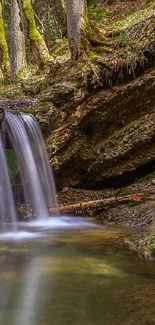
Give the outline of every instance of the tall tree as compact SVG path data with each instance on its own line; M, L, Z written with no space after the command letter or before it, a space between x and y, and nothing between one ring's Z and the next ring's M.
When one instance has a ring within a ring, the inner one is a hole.
M11 45L10 50L11 58L11 80L15 80L16 77L19 71L23 69L27 66L26 56L25 37L23 31L21 30L22 26L19 8L17 0L11 0L11 41L10 39Z
M44 39L37 29L36 23L35 20L35 15L32 7L31 0L18 0L19 5L21 12L21 17L24 13L24 30L26 38L29 42L31 49L37 64L40 69L44 68L50 60L50 55Z
M10 70L10 63L8 49L7 43L5 35L4 23L3 19L2 10L2 4L0 1L0 71L0 78L2 78L2 76L7 77L9 76Z
M74 60L76 60L79 58L83 51L82 44L82 26L84 22L84 16L86 15L87 1L88 0L66 0L67 18L67 28L69 41L71 53Z

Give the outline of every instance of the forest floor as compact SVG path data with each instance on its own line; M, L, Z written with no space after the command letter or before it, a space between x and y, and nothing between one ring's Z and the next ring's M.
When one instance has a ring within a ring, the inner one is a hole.
M101 6L107 9L112 12L112 14L108 19L109 22L114 22L118 20L123 19L129 15L134 13L139 10L143 10L146 6L146 0L142 0L138 1L128 1L124 2L122 1L116 2L113 4L112 5L108 5L107 1L105 1L101 2Z

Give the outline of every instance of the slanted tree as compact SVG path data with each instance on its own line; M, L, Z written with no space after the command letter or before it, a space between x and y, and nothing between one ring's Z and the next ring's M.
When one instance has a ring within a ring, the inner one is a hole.
M47 47L43 37L38 30L36 25L35 16L34 12L32 7L31 0L18 0L19 6L21 11L21 15L24 15L24 30L26 38L27 39L29 43L36 62L39 68L41 69L45 67L50 61L50 55Z
M10 53L11 57L11 80L15 80L16 76L18 75L19 71L23 70L27 65L26 55L25 38L24 33L21 28L22 28L22 26L19 8L17 0L11 0L11 37L10 41L11 45L10 49L11 49Z
M86 15L87 1L85 0L66 0L67 20L67 27L69 43L72 56L73 59L76 60L80 57L83 52L82 39L82 26L84 22L85 16Z
M2 82L3 77L5 78L9 77L10 71L10 61L9 56L8 47L5 35L4 23L3 19L2 10L2 4L0 1L0 79Z

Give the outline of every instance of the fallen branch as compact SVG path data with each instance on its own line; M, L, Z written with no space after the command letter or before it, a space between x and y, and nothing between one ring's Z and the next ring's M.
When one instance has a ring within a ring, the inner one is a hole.
M83 202L75 204L62 206L59 207L59 212L64 213L74 213L81 210L83 211L84 210L95 208L105 209L113 207L118 205L125 204L133 202L138 203L142 202L145 199L154 199L155 197L152 196L150 197L143 193L135 193L137 194L133 194L119 197L113 197L97 200L90 201L86 202ZM54 208L50 208L50 212L53 213L54 213L58 210Z

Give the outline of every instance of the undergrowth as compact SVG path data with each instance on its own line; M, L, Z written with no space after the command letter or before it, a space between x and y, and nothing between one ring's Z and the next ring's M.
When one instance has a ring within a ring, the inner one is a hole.
M155 59L155 1L146 8L142 10L139 10L129 15L124 19L112 23L108 21L108 15L112 13L99 6L90 6L89 11L89 19L85 21L83 28L84 37L83 42L87 59L86 62L86 66L82 69L87 71L88 86L96 86L94 85L103 86L105 85L112 86L117 83L123 82L125 80L130 80L140 75L149 67L154 65ZM100 14L98 15L100 8Z

